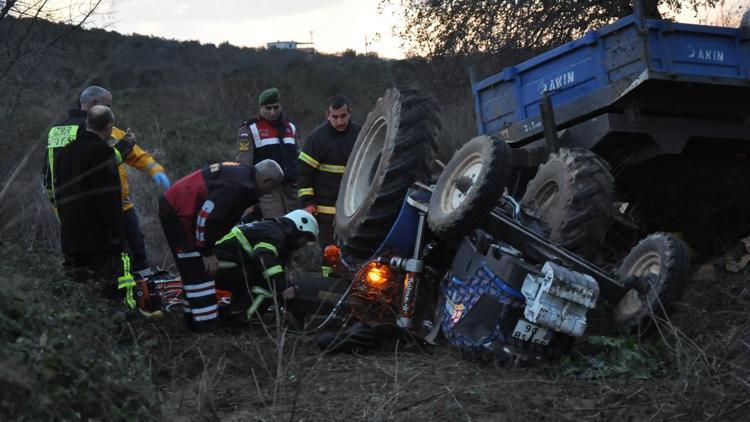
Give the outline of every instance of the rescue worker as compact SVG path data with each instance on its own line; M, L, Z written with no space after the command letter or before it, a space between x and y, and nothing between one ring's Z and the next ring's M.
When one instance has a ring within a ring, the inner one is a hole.
M118 168L121 184L121 205L124 212L126 241L131 253L133 273L142 279L150 276L153 272L148 262L148 256L143 233L140 225L138 213L129 197L129 186L125 164L137 169L146 173L163 189L169 188L170 181L163 167L156 162L152 156L137 145L134 134L114 127L108 143L115 148L115 153L119 163ZM55 204L54 192L55 188L54 184L55 152L59 148L74 140L77 134L83 130L88 110L95 105L104 105L110 107L112 103L112 96L110 92L98 86L90 86L82 91L79 99L80 109L70 110L67 119L50 130L48 137L48 146L44 170L45 177L44 182L50 201Z
M67 259L69 274L77 281L93 280L101 285L105 296L113 298L120 292L132 310L135 306L133 292L134 282L129 270L129 259L124 250L124 226L123 213L120 202L120 183L114 151L107 143L113 129L114 116L109 107L98 105L90 108L85 123L85 130L78 134L75 142L68 143L57 152L55 172L57 176L55 197L61 228L61 248ZM64 141L65 131L60 131L58 141Z
M237 225L215 245L216 255L221 262L230 267L220 269L216 276L216 287L232 292L232 302L224 317L244 319L247 310L254 296L276 297L280 299L293 299L296 295L296 286L290 285L284 271L284 267L291 253L316 240L319 230L317 222L313 215L304 210L295 210L281 217Z
M351 108L348 100L343 96L337 95L329 98L326 113L327 121L314 130L304 143L299 158L301 162L299 172L299 187L298 194L304 209L316 216L320 226L319 242L323 248L334 243L333 234L333 219L336 211L335 207L345 166L361 128L359 124L351 121Z
M263 218L280 217L294 209L298 208L296 185L297 179L297 161L296 126L284 117L280 97L280 91L276 88L270 88L263 91L258 97L259 117L243 122L239 130L239 151L236 158L237 161L251 166L265 159L272 159L281 165L285 175L284 182L271 192L260 198L260 209Z
M215 297L215 282L213 277L218 267L218 260L214 253L214 243L227 233L240 219L244 210L257 203L259 197L271 191L283 181L284 174L279 164L272 160L264 160L253 166L232 162L212 164L185 176L164 192L159 201L159 216L163 230L182 278L187 304L184 308L187 325L197 331L211 331L218 327L218 309Z

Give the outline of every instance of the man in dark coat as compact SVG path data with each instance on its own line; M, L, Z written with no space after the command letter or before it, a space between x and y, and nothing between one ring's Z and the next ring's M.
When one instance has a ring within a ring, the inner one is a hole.
M348 101L345 97L338 95L329 98L326 114L327 121L313 131L303 144L299 159L301 161L299 171L299 198L305 210L315 215L320 226L319 242L323 248L334 243L333 234L333 219L336 212L335 207L345 166L361 128L359 124L351 121L351 108Z
M118 290L125 295L128 306L134 308L133 291L134 283L130 274L129 259L124 250L124 221L120 199L121 187L114 150L106 143L112 133L114 116L109 107L98 105L91 108L86 119L86 130L78 135L77 139L61 148L57 157L55 197L61 226L61 248L68 261L71 275L77 280L84 281L92 278L103 284L105 295L113 298Z

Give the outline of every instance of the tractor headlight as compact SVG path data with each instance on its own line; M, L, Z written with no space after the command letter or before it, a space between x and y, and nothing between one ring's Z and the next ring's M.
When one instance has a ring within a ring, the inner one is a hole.
M390 274L390 270L388 266L373 262L368 265L364 274L364 283L370 288L378 290L382 290L388 283Z

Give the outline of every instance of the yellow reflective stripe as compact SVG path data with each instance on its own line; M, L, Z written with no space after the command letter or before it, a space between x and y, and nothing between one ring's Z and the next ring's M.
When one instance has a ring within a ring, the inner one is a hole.
M126 289L125 300L126 305L132 310L136 308L136 302L134 298L134 288L136 284L130 272L130 258L126 253L122 253L121 258L123 265L123 275L117 278L118 284L118 289Z
M252 305L247 309L246 313L246 317L249 321L260 306L265 300L273 297L272 292L260 287L256 286L251 289Z
M321 269L322 275L325 277L329 277L333 270L332 267L326 266L322 266Z
M260 242L254 246L253 250L262 249L266 249L270 251L276 256L278 256L278 252L277 248L273 245L269 243L264 242Z
M319 169L319 170L332 173L343 174L345 171L345 166L335 165L324 164L320 164Z
M316 160L307 154L303 152L300 152L299 159L314 168L316 168L320 167L320 163Z
M230 232L217 242L215 244L220 244L224 242L233 238L236 238L240 244L242 248L246 251L248 255L252 254L253 250L248 240L239 227L233 227Z
M114 154L115 152L116 163L118 166L123 163L123 158L119 150L115 148L113 148Z
M334 215L336 212L336 208L334 207L317 205L316 208L317 212L321 214L327 214Z
M54 150L50 148L48 151L48 170L50 177L50 189L48 189L48 196L56 205L55 196L55 188L54 165L54 160L53 158L54 154Z
M273 276L281 273L284 271L282 266L280 265L276 265L269 268L263 272L263 276L267 279Z
M314 194L314 188L302 188L298 190L298 195L299 197L306 196L313 196Z

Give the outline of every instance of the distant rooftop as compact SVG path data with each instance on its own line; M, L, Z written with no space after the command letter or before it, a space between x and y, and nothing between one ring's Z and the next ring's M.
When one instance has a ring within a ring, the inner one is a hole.
M268 42L265 46L269 49L291 49L305 51L313 52L316 50L311 46L315 44L311 42L285 41L277 41L275 42ZM299 47L302 46L307 46L309 45L310 47Z

